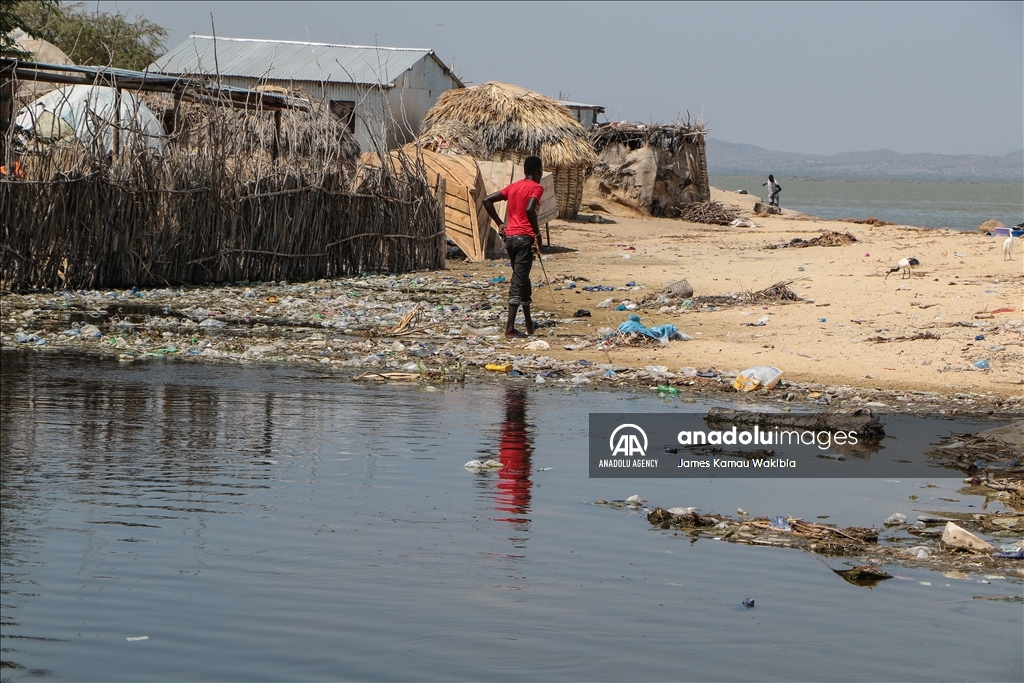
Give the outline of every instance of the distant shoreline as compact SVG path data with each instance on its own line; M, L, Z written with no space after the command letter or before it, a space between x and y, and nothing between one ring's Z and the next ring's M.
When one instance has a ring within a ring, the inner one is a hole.
M786 178L792 180L815 182L839 181L844 182L866 182L928 184L968 185L1013 185L1024 186L1024 180L1016 181L992 179L959 179L909 178L889 176L804 176L776 172L775 174L779 179ZM727 179L748 179L765 177L766 172L722 172L709 169L709 176Z
M713 175L737 176L774 174L796 178L847 180L889 180L907 182L951 182L1024 183L1024 149L1000 156L981 155L905 154L885 149L862 152L849 152L831 155L818 155L773 151L752 145L735 143L709 138L707 142L707 156L709 172Z

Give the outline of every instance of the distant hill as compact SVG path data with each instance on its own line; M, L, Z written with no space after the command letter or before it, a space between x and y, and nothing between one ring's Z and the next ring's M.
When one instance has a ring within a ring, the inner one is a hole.
M732 143L709 138L706 149L709 172L716 175L764 175L772 173L782 176L817 178L863 178L916 180L1021 182L1024 178L1024 150L1001 156L922 154L903 154L887 149L864 152L851 152L832 155L815 155L770 151L753 145Z

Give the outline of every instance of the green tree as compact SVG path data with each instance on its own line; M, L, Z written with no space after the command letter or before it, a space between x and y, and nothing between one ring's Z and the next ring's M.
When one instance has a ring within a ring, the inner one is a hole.
M21 50L10 34L14 29L21 28L34 38L40 37L33 27L38 25L58 13L59 0L36 0L32 2L26 2L14 0L0 0L0 56L7 57L27 58L31 56Z
M133 20L119 12L89 12L84 3L67 4L54 12L50 6L58 4L50 0L23 0L15 3L13 13L25 24L21 27L27 32L52 43L61 49L78 65L105 66L137 70L143 70L164 52L164 42L168 32L162 27L137 14ZM11 0L1 0L6 6Z

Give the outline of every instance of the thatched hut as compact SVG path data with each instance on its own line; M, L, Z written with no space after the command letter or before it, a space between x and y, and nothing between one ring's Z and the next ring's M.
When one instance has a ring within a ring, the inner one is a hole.
M705 152L706 129L702 124L679 123L673 125L613 124L603 125L591 130L590 139L600 158L584 188L587 205L609 208L609 204L620 204L641 212L656 216L672 215L682 204L710 201L710 193Z
M423 118L421 138L429 138L435 130L444 138L445 127L454 121L461 122L474 132L482 150L481 159L510 161L519 164L529 155L541 156L546 170L552 171L560 219L574 218L578 213L582 197L584 180L597 160L586 131L564 106L553 99L517 86L496 82L489 82L481 85L445 92Z

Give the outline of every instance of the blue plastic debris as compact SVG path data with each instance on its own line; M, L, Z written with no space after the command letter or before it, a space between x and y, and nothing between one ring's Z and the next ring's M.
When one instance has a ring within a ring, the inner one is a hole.
M770 526L774 529L784 531L790 531L792 530L786 518L782 515L774 517L770 520Z
M678 332L678 328L675 325L667 324L649 328L641 324L639 315L632 314L627 321L620 324L618 331L623 334L627 334L635 332L649 337L653 339L682 340L687 340L689 337Z
M990 368L990 363L986 360L982 359L974 362L974 367L980 369L985 370Z
M975 341L981 341L985 340L985 335L981 334L975 336Z
M745 598L742 602L743 605L748 608L752 608L755 606L755 602L753 598Z
M492 283L504 283L506 280L503 274L499 276L490 279L491 284Z
M628 281L625 286L628 287L632 287L636 285L635 281Z
M613 288L609 286L597 285L588 287L584 287L582 291L593 292L613 291Z
M623 311L627 310L627 308L625 304L620 304L616 307L616 311Z
M996 552L992 554L993 557L1005 559L1024 560L1024 550L1013 550L1015 551Z

